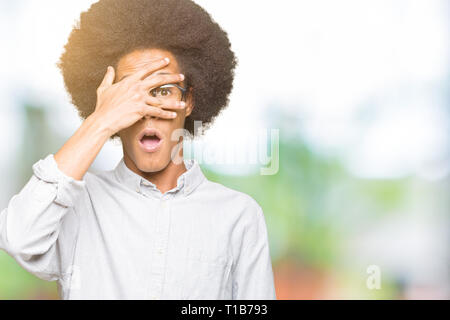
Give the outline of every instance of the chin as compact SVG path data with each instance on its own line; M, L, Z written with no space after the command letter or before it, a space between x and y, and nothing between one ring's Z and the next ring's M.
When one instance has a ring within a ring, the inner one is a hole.
M167 167L167 163L161 159L149 159L149 157L141 158L137 157L140 159L136 159L135 164L138 169L143 172L150 173L158 172L163 170Z
M159 152L148 154L150 153L146 153L140 152L135 153L135 157L134 161L136 168L143 172L149 173L158 172L164 170L168 165L170 161L170 155L165 156L166 153L160 152L164 150L159 150Z

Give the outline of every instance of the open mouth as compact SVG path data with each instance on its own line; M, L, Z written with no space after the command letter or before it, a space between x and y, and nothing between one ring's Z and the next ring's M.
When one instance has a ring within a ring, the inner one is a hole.
M163 140L160 133L155 129L145 129L138 137L141 148L146 152L154 152L160 148L161 144L162 140Z

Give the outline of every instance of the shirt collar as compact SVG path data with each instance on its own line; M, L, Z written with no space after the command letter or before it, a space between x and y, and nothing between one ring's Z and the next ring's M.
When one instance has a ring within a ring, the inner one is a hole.
M193 159L183 159L187 171L178 177L177 182L177 187L167 192L174 192L181 189L186 197L189 194L206 179L201 169L197 160ZM137 192L141 192L141 186L143 185L148 186L157 191L156 185L132 171L126 166L123 157L114 169L114 173L117 179L128 187Z

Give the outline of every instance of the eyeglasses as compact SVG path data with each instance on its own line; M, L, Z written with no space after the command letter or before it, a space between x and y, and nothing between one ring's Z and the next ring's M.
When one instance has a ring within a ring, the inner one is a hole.
M169 101L167 102L176 101L185 101L187 89L180 86L176 84L168 84L161 86L154 89L150 90L150 95L159 99L163 101Z

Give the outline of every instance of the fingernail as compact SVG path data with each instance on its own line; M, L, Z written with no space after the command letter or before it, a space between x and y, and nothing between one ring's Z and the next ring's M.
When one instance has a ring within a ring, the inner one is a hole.
M180 102L180 107L184 108L186 105L187 104L183 101Z
M170 62L170 60L167 56L164 60L168 63Z
M172 113L172 115L171 113L172 117L176 117L177 115L177 113Z

